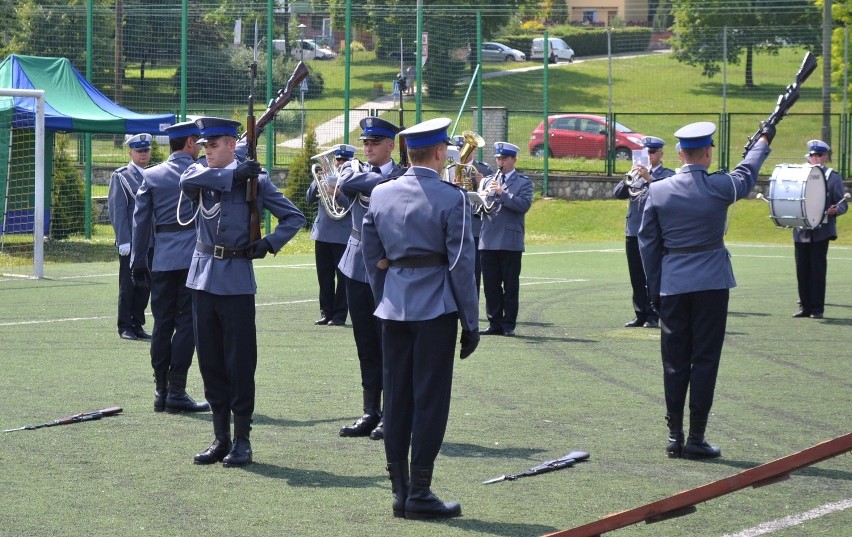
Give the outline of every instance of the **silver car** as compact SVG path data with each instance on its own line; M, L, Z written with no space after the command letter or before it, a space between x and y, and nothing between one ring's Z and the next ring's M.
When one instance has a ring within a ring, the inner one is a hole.
M526 54L516 49L511 48L503 44L496 42L485 42L482 46L482 61L526 61Z

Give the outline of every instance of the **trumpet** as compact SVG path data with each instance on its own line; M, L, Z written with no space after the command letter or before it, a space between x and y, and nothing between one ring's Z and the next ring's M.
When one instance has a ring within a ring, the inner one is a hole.
M465 162L471 155L475 149L484 147L485 143L484 139L476 133L472 131L464 131L462 135L464 139L464 143L459 149L458 161L448 164L444 171L444 180L457 184L467 191L471 191L475 190L474 181L477 176L478 171L473 164L466 164Z
M328 216L334 220L340 220L346 216L350 209L351 205L345 207L339 204L337 200L339 192L338 188L339 176L334 160L334 149L312 156L311 160L317 160L317 162L311 166L311 172L314 179L317 183L317 188L319 199Z

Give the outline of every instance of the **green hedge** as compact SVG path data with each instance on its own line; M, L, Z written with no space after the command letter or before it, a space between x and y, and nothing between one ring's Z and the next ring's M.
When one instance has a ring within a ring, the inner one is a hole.
M548 36L562 38L574 51L577 57L607 55L607 40L606 29L600 28L581 28L565 26L550 30ZM613 28L612 35L612 50L613 54L629 52L647 51L650 47L653 30L645 27ZM532 40L537 37L542 37L542 34L522 34L524 35L501 36L495 40L526 53L529 59L531 53Z

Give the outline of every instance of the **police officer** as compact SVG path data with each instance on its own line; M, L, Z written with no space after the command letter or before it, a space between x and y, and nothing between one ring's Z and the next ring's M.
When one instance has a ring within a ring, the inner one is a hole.
M143 181L143 170L150 163L152 136L142 132L131 137L124 143L128 147L131 160L127 165L115 170L111 177L108 195L108 208L111 221L115 234L119 257L118 332L122 339L131 340L150 340L152 336L143 329L145 322L144 312L149 300L150 290L144 287L134 287L131 277L130 258L133 229L133 213L135 206L136 193ZM152 256L154 252L148 251L146 255Z
M207 402L197 403L185 392L188 371L195 348L192 321L192 304L190 291L185 285L195 243L195 227L192 223L192 210L190 202L182 203L179 220L177 211L180 198L179 176L197 159L200 149L196 142L199 137L199 128L191 121L176 124L166 128L172 153L165 162L147 169L142 183L137 192L133 223L132 244L130 260L133 281L136 286L150 287L152 312L154 319L150 352L155 381L154 412L198 412L210 410ZM147 253L152 242L154 247L153 264L149 267Z
M625 229L627 264L633 293L632 298L635 316L632 320L626 323L624 327L637 327L658 328L659 324L658 315L651 307L647 291L645 275L640 256L638 242L638 234L645 202L645 195L651 182L672 176L676 172L662 165L664 140L650 135L643 139L643 146L647 149L650 162L650 170L638 164L632 168L629 175L634 181L630 184L625 181L618 182L613 191L613 196L618 199L629 199Z
M414 126L399 134L405 137L411 166L402 177L381 183L372 191L370 207L363 221L362 245L367 274L377 302L376 316L381 319L385 391L385 450L392 487L394 516L415 519L447 518L461 515L461 506L456 502L445 504L431 492L434 463L444 438L449 411L456 338L461 323L461 358L475 351L478 341L478 299L474 287L474 250L470 219L470 206L463 190L440 179L447 154L449 118L437 118ZM410 475L408 464L409 448L411 452Z
M355 159L341 165L339 184L341 191L351 200L352 230L339 267L345 278L347 299L359 361L363 394L363 415L351 425L342 427L339 434L345 437L369 436L374 440L383 439L384 429L381 419L382 375L382 354L380 340L380 327L373 313L375 301L368 280L361 247L361 231L362 221L370 203L370 195L375 185L386 178L399 176L405 171L394 162L392 156L395 146L394 140L399 129L396 125L377 117L369 116L360 121L362 141L367 162L362 163Z
M474 210L472 217L472 228L476 250L475 259L475 267L477 293L481 286L481 261L479 253L479 242L482 225L482 218L481 211ZM471 152L463 164L471 164L476 170L476 174L473 186L474 190L478 190L480 184L484 178L494 174L493 169L487 164L474 159L474 152ZM453 139L455 147L461 148L465 142L464 136L456 135Z
M736 286L729 254L723 242L728 206L751 193L761 166L770 152L769 145L776 131L772 125L761 124L761 137L731 173L708 173L707 169L712 161L713 134L717 128L712 122L698 122L683 127L673 134L679 139L683 165L676 174L663 181L653 181L648 189L639 235L639 246L652 304L659 313L662 328L661 347L669 439L666 450L669 457L707 458L718 457L722 450L707 443L704 435L712 404L721 353L724 340L730 288ZM684 447L683 412L689 389L689 434Z
M479 246L486 310L489 326L480 334L514 336L519 306L519 280L521 269L521 259L524 249L525 215L531 206L533 197L533 185L530 179L516 170L515 166L519 148L507 142L494 143L497 173L485 179L479 187L490 208L483 217Z
M192 290L196 348L206 396L213 413L214 440L210 446L194 458L195 464L211 464L221 461L226 466L243 466L253 461L249 434L255 402L255 386L254 377L257 361L255 302L256 285L251 261L279 251L305 224L304 216L270 181L257 162L250 160L237 164L234 154L239 122L226 119L204 117L196 120L201 136L197 143L205 147L206 165L196 163L187 168L180 178L180 188L198 211L196 222L196 243L186 285ZM253 242L249 240L250 203L256 203L258 213L267 210L279 221L273 232ZM256 201L246 201L248 179L258 180ZM234 416L234 441L231 443L230 422L232 412Z
M806 317L821 319L824 314L827 267L827 254L829 242L837 238L836 222L837 216L845 214L848 209L848 203L840 203L844 198L843 180L840 174L827 166L831 147L821 140L811 140L807 142L809 152L806 158L808 163L821 168L825 175L827 192L825 206L826 219L816 229L797 228L793 229L796 270L800 308L793 316L797 318Z
M338 267L352 229L351 216L334 220L320 203L311 231L311 239L315 241L315 262L319 287L320 318L315 321L316 325L340 326L345 324L348 310L344 277ZM335 165L339 166L355 157L356 147L341 143L333 149ZM317 180L313 180L306 193L306 203L318 203L319 199Z

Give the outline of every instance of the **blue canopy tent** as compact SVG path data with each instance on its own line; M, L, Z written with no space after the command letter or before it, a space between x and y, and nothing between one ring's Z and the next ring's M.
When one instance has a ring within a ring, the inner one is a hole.
M49 193L52 182L53 138L56 132L132 134L143 132L158 134L175 122L175 114L141 114L133 112L115 103L89 83L67 59L11 55L0 62L0 88L21 89L39 89L45 91L45 191ZM7 128L0 128L0 233L31 233L33 228L32 169L26 166L9 167L18 152L31 151L32 136L15 136L19 129L33 129L35 120L35 104L32 99L14 98L1 98L0 103L0 125ZM49 229L50 215L50 196L46 196L45 229Z

